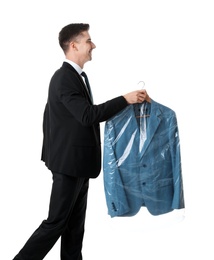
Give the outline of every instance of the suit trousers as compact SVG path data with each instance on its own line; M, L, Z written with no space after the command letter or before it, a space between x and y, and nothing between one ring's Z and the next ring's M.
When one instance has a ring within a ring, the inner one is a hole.
M53 173L53 182L50 200L48 219L44 220L38 228L32 235L14 259L15 260L42 260L54 245L61 236L61 260L82 260L82 244L84 233L85 217L86 213L89 179L72 177L67 175L57 173Z

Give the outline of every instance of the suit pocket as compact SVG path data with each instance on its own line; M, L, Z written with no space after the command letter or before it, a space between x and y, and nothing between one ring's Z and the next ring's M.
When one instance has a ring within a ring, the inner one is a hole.
M166 186L170 186L173 185L173 179L171 178L165 178L167 179L164 179L157 181L156 185L157 183L157 188L161 188Z

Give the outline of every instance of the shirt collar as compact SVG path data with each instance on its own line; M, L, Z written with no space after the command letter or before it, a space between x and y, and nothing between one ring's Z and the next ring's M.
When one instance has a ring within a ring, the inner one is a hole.
M72 61L67 59L65 59L65 62L69 63L73 68L74 66L74 68L80 75L82 72L82 70L80 66Z

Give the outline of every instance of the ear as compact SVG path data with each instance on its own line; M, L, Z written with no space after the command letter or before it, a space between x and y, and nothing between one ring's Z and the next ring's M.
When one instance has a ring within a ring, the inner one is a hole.
M77 44L73 41L71 42L70 43L70 48L76 51L77 49L78 51Z

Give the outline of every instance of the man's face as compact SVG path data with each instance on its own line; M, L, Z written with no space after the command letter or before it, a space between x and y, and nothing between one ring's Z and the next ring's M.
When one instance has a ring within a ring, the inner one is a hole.
M78 54L79 58L83 64L92 59L92 50L97 47L95 45L91 40L91 38L88 32L89 31L85 31L78 37L75 43L76 45L77 51L78 49Z

